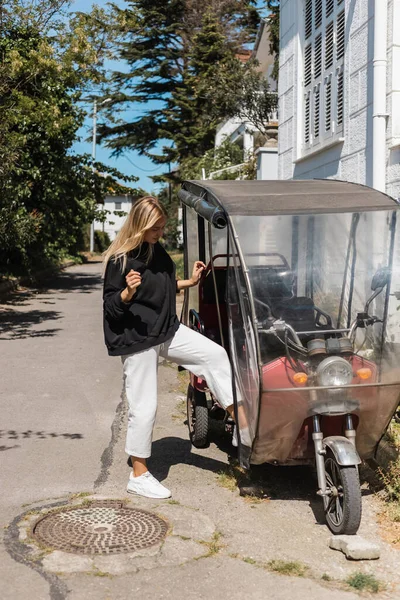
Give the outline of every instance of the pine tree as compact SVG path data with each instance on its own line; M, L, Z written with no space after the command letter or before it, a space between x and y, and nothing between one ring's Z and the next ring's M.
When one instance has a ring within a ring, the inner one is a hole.
M217 67L217 61L227 62L228 56L231 60L245 42L252 41L259 20L254 0L204 0L201 4L195 0L130 0L129 9L119 12L125 22L125 38L121 45L120 58L127 62L130 71L114 73L113 109L127 109L132 102L142 103L145 109L149 101L157 101L156 107L149 108L145 114L134 121L117 123L99 128L100 137L107 140L107 145L118 153L127 148L133 148L151 157L154 162L163 163L178 162L194 153L199 155L212 145L216 120L224 115L214 115L210 121L209 98L203 95L202 90L208 85ZM161 139L167 141L161 152L156 150Z
M185 106L188 110L187 115L178 114L177 131L174 142L177 155L182 159L186 157L201 157L214 144L215 130L219 121L225 117L225 112L220 110L218 106L210 107L215 103L208 93L209 86L218 78L218 74L227 64L235 59L235 45L230 43L223 34L221 25L215 14L208 10L203 17L201 27L193 38L193 46L189 56L189 74L188 78L190 97L188 93L188 89L184 90L184 96L173 93L171 99L176 106ZM186 120L187 124L185 131L180 127L180 123Z

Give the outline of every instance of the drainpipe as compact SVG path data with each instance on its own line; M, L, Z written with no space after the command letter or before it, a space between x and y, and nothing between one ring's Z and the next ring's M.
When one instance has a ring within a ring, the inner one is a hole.
M386 186L386 121L387 117L386 102L386 97L387 47L387 32L388 0L374 0L374 47L373 70L373 178L372 187L380 191L385 192Z

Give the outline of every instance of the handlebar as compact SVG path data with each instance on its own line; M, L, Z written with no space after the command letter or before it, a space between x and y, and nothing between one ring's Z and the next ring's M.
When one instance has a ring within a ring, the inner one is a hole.
M273 325L268 329L260 329L260 331L264 333L276 335L280 332L288 331L291 335L296 345L304 351L304 347L301 341L293 327L284 321L282 320L275 320Z
M350 329L349 336L351 340L355 335L355 333L358 327L365 328L369 325L373 325L377 323L383 323L383 319L379 319L375 316L371 316L365 312L363 313L358 313L356 317L352 323Z

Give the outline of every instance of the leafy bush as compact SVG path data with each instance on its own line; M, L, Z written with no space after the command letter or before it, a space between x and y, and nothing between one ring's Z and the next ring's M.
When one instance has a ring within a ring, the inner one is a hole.
M110 246L111 242L110 238L107 232L104 232L99 230L95 230L94 235L94 248L95 252L99 252L101 253L103 252Z
M377 593L383 589L383 586L381 582L375 578L373 574L364 573L360 572L356 572L345 581L349 584L348 585L360 591L367 591L373 593Z

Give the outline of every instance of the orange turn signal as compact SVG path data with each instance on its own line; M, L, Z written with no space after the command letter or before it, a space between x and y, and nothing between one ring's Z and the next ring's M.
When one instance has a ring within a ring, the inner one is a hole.
M371 378L372 374L372 373L371 369L367 368L361 368L356 371L357 376L361 379L364 380Z
M304 386L307 382L308 380L308 376L306 373L302 372L298 372L294 374L293 379L296 384Z

